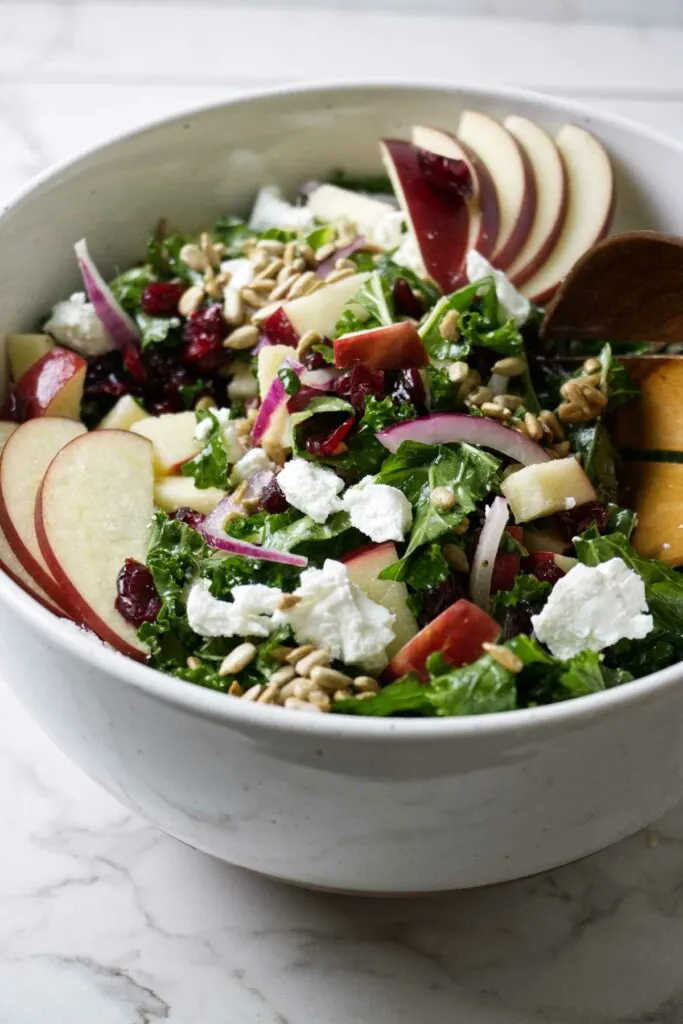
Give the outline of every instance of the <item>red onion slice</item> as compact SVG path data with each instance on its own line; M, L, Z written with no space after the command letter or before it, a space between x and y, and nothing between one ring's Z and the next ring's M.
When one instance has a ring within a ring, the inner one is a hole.
M315 270L316 275L322 279L326 277L335 270L335 265L338 260L347 258L353 253L362 247L367 242L364 237L359 235L350 244L339 249L331 256L319 264ZM387 207L389 213L391 208Z
M251 501L259 498L263 490L270 482L274 475L271 470L263 470L256 473L248 480L247 487L243 490L239 499L235 500L234 496L230 495L221 500L214 510L205 517L202 526L212 533L221 533L228 516L235 513L242 517L246 512L243 502L246 500Z
M74 247L86 292L98 318L116 346L124 350L132 346L139 348L140 338L136 325L119 303L102 277L89 253L86 240L81 238Z
M273 417L282 407L286 406L289 397L279 376L276 375L262 402L252 430L252 441L256 444L262 439ZM291 368L300 379L305 369L302 365L286 359L283 363L281 368Z
M204 523L200 531L206 542L215 549L239 556L290 565L302 568L307 567L308 561L306 557L261 547L244 541L234 539L223 534L219 534L207 529Z
M494 450L525 466L550 461L550 456L540 445L523 435L491 419L460 414L443 413L430 415L392 426L376 435L381 444L391 452L396 452L403 441L414 441L426 444L465 442Z
M492 578L495 561L509 517L509 509L507 501L501 497L496 497L490 506L486 508L486 516L474 555L470 578L470 596L472 601L485 612L489 611Z

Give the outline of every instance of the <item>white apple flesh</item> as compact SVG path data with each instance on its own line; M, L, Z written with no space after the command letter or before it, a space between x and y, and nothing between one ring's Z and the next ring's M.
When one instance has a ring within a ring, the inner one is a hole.
M540 463L525 467L507 477L501 484L501 491L507 500L516 522L523 523L570 509L597 499L594 488L581 466L572 455L567 458Z
M41 552L35 531L34 512L36 497L45 473L52 460L63 447L75 438L86 433L85 427L79 422L59 417L42 417L22 423L7 440L0 459L0 525L12 550L25 571L54 602L70 611L68 599L51 572Z
M496 245L499 227L499 214L496 190L488 169L472 150L448 132L423 126L414 126L412 130L412 142L420 148L451 159L463 161L469 169L473 185L473 195L465 199L469 215L469 231L467 249L475 249L487 259L492 253Z
M118 399L116 403L97 425L97 429L115 429L128 430L135 424L147 418L149 414L140 406L136 400L129 395L125 395Z
M500 123L488 115L475 111L464 111L461 117L457 134L458 139L474 152L478 158L487 168L495 186L498 204L499 218L498 238L490 260L498 269L507 270L526 242L534 220L536 204L535 185L532 169L525 154L512 134Z
M182 507L187 507L206 515L213 511L220 502L226 496L226 492L216 488L197 488L192 477L176 476L169 476L156 480L154 487L154 496L155 504L167 512L173 512Z
M321 222L330 223L345 220L354 224L361 235L370 237L376 228L393 208L390 204L331 184L321 184L310 193L307 203L308 208Z
M55 345L54 341L48 334L22 333L14 333L6 335L6 346L9 365L10 377L13 382L18 381L30 367L48 353Z
M369 273L359 273L325 286L310 294L299 298L273 304L259 311L259 319L261 323L281 306L299 337L312 329L324 336L330 336L345 307L360 289L368 277ZM294 350L290 348L290 353L294 355Z
M197 455L202 450L202 443L195 438L196 418L194 411L163 414L159 416L148 416L141 419L130 427L132 432L150 440L153 446L155 474L160 477L178 472L183 464Z
M80 420L80 408L87 367L86 361L78 354L60 346L55 346L30 366L13 386L13 393L24 420L39 417L65 417L75 420Z
M380 573L398 560L398 554L393 543L389 542L379 545L366 547L346 557L345 562L350 580L369 598L389 610L395 617L392 627L395 638L387 649L387 654L390 659L410 640L418 633L418 625L408 606L408 592L405 584L399 581L385 580L379 579Z
M144 563L147 549L148 531L153 512L153 453L150 441L130 431L94 431L76 439L62 448L47 470L36 501L35 523L42 554L80 620L103 640L122 653L139 660L144 659L146 648L138 638L136 628L124 619L116 609L117 577L128 557Z
M591 133L571 123L563 127L555 139L566 169L568 185L568 205L562 230L554 247L544 263L521 287L523 294L538 304L543 304L550 298L576 262L587 250L607 234L613 216L615 193L614 176L610 160L603 146Z
M506 271L507 275L516 287L520 286L541 267L552 251L562 230L566 214L568 197L567 177L563 160L555 142L547 132L529 119L518 116L510 116L504 120L504 125L515 138L528 158L534 175L536 194L536 210L529 234L521 249Z

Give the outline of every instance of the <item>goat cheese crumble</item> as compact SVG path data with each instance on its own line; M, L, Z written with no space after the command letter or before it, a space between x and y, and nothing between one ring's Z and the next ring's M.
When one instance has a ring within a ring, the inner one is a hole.
M94 310L92 303L88 302L84 292L78 292L71 295L69 299L59 302L54 306L50 317L43 328L58 341L84 356L88 357L102 355L110 351L115 347Z
M332 513L342 510L343 506L338 496L343 489L344 483L333 470L299 458L294 458L283 467L278 476L278 483L289 504L310 517L317 523L322 524Z
M247 451L234 465L231 481L235 484L241 483L242 481L250 479L257 473L264 471L273 469L273 464L263 449L259 447L256 447Z
M470 250L467 255L466 262L466 271L468 280L472 283L487 277L493 277L497 298L507 315L513 318L517 326L523 325L528 318L531 310L531 302L517 290L502 271L495 269L488 260L475 250Z
M619 557L595 566L576 565L556 583L542 611L531 619L536 636L557 658L568 659L586 649L599 651L612 645L622 639L642 639L654 629L653 617L648 612L644 583L640 576Z
M351 665L357 665L370 672L380 671L387 663L386 648L394 640L393 623L396 617L384 607L371 600L349 579L347 567L338 561L327 559L321 569L313 568L305 570L301 576L300 585L293 594L301 600L293 607L276 613L274 619L277 624L285 624L291 627L299 644L310 643L320 648L327 648L333 657Z
M249 285L252 281L255 275L254 265L252 264L251 260L245 257L239 257L222 261L220 265L221 271L230 274L229 286L238 291Z
M253 207L249 221L249 227L252 231L259 232L265 231L271 228L286 228L310 230L315 226L315 218L312 212L305 206L295 206L289 203L283 198L281 190L275 186L267 186L260 189Z
M388 208L388 212L375 224L370 233L370 240L388 250L398 248L404 239L404 233L405 217L402 211Z
M402 541L413 520L412 507L405 495L398 489L388 485L375 483L371 476L366 476L356 485L349 488L344 495L342 501L343 508L349 513L351 524L375 542L394 541Z
M421 277L426 276L426 270L417 241L412 231L409 231L402 236L403 239L399 247L393 255L393 261L398 264L406 267Z
M210 580L201 577L193 582L188 595L186 609L188 621L191 629L200 636L209 637L255 636L265 638L275 629L272 617L282 596L282 592L277 588L272 588L262 584L236 585L232 591L233 602L219 600L210 593Z

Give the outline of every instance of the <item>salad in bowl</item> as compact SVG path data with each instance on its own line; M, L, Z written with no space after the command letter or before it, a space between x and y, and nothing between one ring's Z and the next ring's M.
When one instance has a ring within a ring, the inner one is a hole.
M364 716L482 714L554 702L611 688L681 660L683 538L668 516L649 514L652 494L675 466L662 444L624 440L647 404L657 406L658 374L642 367L651 359L670 374L676 355L647 356L645 346L550 341L543 335L543 308L579 259L608 233L616 200L609 157L595 136L568 124L553 138L527 117L494 118L471 110L462 115L457 134L415 126L411 139L380 142L385 174L359 179L338 171L286 198L275 184L259 189L250 214L225 215L193 234L162 220L137 263L104 279L84 238L74 244L83 289L59 301L33 334L11 334L6 338L11 385L0 426L0 564L34 598L121 652L185 681L240 699L294 710Z

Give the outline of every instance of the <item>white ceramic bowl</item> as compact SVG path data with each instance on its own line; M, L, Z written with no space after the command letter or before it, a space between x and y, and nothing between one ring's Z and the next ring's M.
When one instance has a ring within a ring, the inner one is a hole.
M93 778L155 825L188 844L232 863L304 885L370 892L432 891L504 881L579 858L633 832L669 808L683 795L683 670L678 666L608 692L548 707L472 718L436 720L374 720L297 714L241 702L164 676L118 655L57 620L0 573L2 673L55 742ZM683 146L643 128L556 101L510 90L370 86L280 91L201 110L119 139L51 172L25 191L0 217L0 331L30 329L53 302L79 286L71 244L86 234L92 252L106 273L140 258L147 235L160 214L193 228L224 211L245 210L258 185L276 181L288 188L339 165L355 171L376 170L378 137L405 134L413 122L455 127L461 108L475 107L492 114L524 113L553 130L569 119L592 128L609 148L619 173L619 226L658 228L683 234Z

